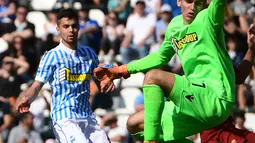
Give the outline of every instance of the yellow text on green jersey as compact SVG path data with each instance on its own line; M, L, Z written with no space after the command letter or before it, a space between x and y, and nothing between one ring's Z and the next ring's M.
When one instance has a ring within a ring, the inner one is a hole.
M191 33L184 36L184 37L179 40L178 40L175 38L172 39L172 44L177 52L178 49L179 50L181 50L184 46L186 43L190 43L198 40L198 37L196 33Z

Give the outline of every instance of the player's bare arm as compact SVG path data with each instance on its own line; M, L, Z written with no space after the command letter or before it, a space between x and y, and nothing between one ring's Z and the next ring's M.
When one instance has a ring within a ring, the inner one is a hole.
M26 92L24 96L20 97L20 99L18 99L16 106L16 110L20 112L21 113L28 112L29 110L30 105L36 98L39 92L44 84L45 83L42 83L38 81L34 81L33 83Z
M246 78L249 74L253 65L255 54L255 36L254 38L255 30L255 25L253 24L252 24L249 29L247 33L247 36L248 50L242 62L235 68L236 82L238 84L243 84Z

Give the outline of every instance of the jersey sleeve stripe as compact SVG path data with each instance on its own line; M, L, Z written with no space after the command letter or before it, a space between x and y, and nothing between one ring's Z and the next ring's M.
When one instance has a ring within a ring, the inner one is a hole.
M52 67L54 63L54 54L53 56L52 52L47 52L49 53L45 53L47 54L43 56L40 62L40 65L39 65L35 80L37 80L41 82L46 83L52 76L53 71L51 70L53 70Z
M93 57L93 66L92 64L93 68L93 69L97 67L99 63L98 57L94 50L90 50Z

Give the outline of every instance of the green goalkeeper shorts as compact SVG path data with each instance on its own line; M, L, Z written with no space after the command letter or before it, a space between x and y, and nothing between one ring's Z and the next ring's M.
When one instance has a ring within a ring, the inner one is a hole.
M185 77L180 76L175 74L175 83L168 100L165 104L163 112L161 121L162 129L165 141L169 141L186 137L203 131L213 127L221 123L226 120L231 113L234 107L234 102L229 102L222 99L217 96L220 94L225 94L224 89L216 89L210 83L202 82L204 83L199 83L195 81L190 81Z

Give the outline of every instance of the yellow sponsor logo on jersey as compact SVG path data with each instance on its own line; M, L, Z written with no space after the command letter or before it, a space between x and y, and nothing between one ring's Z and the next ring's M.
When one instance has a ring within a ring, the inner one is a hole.
M66 68L64 68L60 70L59 73L59 81L68 80L66 81L77 82L88 80L89 80L91 79L91 75L89 74L75 74L71 73L70 69Z
M191 33L189 34L188 34L184 37L179 40L178 40L174 38L172 41L175 47L179 50L183 48L186 43L190 43L198 40L197 34L195 33Z

